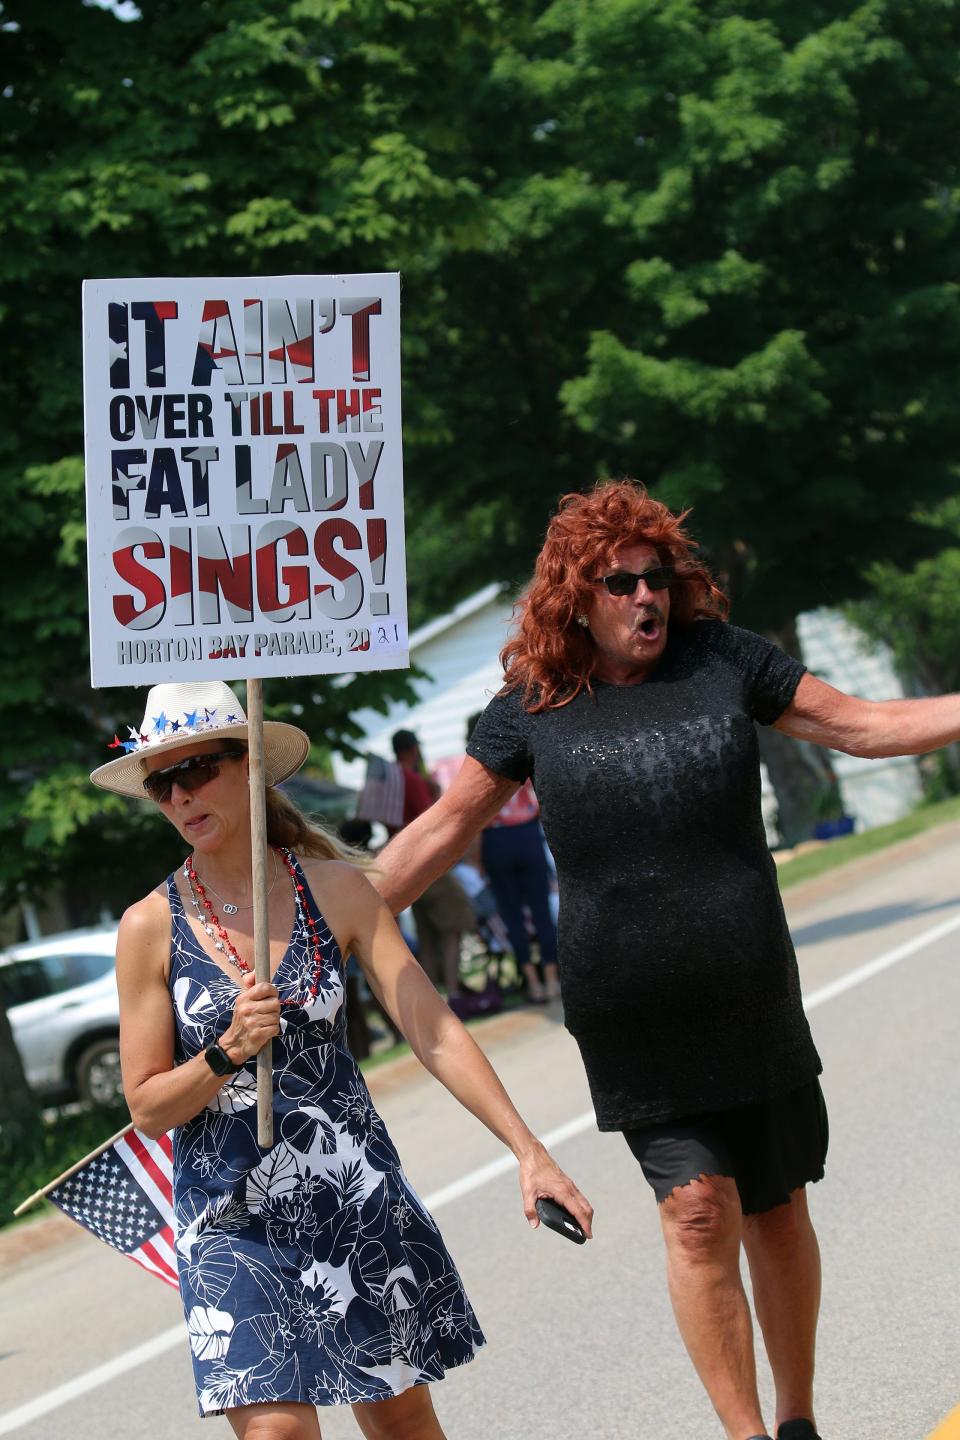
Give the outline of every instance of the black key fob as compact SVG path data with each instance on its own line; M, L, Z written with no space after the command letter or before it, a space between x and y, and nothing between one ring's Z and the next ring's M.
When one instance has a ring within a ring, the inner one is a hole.
M541 1197L536 1201L536 1211L542 1224L555 1231L576 1244L585 1244L587 1236L579 1223L568 1210L549 1198Z

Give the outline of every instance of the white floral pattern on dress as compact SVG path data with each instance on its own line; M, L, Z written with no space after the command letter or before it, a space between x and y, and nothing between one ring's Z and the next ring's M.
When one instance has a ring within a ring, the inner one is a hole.
M174 1187L180 1279L201 1415L214 1415L238 1405L285 1400L324 1406L387 1399L471 1359L484 1339L440 1232L403 1175L399 1159L346 1043L342 957L307 887L303 899L318 922L324 964L316 999L284 1008L280 1035L273 1041L275 1145L265 1155L256 1144L254 1063L225 1084L206 1110L175 1131ZM170 986L176 1019L178 1064L205 1049L228 1027L238 986L205 954L187 920L172 876L167 883L173 920ZM282 998L300 997L306 989L307 950L296 933L274 977Z

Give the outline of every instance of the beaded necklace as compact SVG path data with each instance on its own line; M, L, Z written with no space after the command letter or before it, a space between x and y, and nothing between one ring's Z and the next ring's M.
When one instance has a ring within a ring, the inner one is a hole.
M314 999L318 994L323 962L317 922L308 912L303 897L304 885L298 878L291 852L283 847L275 847L291 878L297 917L297 931L306 948L308 964L312 958L312 978L302 996L280 1000L281 1005L300 1006L306 1002L308 995ZM218 917L194 866L192 853L185 860L182 872L189 886L192 903L196 911L198 922L209 937L214 940L215 948L226 957L235 968L243 973L251 973L251 967L240 955ZM309 968L305 973L304 979L309 978Z

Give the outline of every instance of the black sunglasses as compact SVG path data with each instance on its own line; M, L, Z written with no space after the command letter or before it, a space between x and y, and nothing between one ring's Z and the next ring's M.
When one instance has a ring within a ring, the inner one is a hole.
M669 565L654 567L642 573L620 571L598 578L594 583L603 584L611 595L619 597L631 596L635 593L638 583L642 580L652 592L668 588L675 580L675 568Z
M144 777L143 785L147 795L157 803L166 803L171 797L173 785L178 784L185 792L193 792L218 776L220 763L227 760L239 760L244 752L225 750L191 756L180 762L160 770L149 773Z

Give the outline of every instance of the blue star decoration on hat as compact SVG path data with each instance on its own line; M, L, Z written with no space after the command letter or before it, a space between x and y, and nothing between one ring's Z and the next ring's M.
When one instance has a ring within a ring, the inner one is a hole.
M154 733L158 734L162 734L166 729L168 722L164 712L161 712L161 714L153 719L154 729Z
M198 711L185 713L183 723L184 727L191 730L196 729L198 722Z
M170 724L171 733L176 733L180 730L181 726L179 721L173 719Z
M237 717L232 714L228 714L226 718L226 724L232 724L237 723Z

